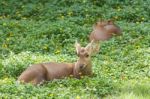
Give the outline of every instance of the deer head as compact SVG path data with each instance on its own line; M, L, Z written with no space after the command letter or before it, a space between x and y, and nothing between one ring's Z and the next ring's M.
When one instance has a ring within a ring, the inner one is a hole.
M91 56L91 55L93 51L93 41L92 41L85 47L81 47L81 45L76 41L75 45L76 51L78 58L77 62L75 63L75 67L74 72L76 76L85 75L91 75L92 71Z

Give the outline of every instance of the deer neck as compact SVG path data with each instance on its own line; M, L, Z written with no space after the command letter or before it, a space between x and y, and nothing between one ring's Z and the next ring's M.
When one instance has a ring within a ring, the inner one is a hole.
M73 69L72 67L72 73L73 77L76 77L77 79L77 74L76 67L76 63L73 63L72 65Z
M90 61L87 66L83 72L86 74L84 75L91 75L92 71L92 62Z
M73 64L73 72L72 73L73 77L77 78L81 78L80 77L85 75L86 76L87 76L92 74L92 62L90 61L87 66L83 71L80 71L79 68L76 67L76 63Z

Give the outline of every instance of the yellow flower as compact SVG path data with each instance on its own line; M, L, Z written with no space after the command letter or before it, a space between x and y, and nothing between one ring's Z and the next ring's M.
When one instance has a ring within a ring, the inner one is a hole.
M137 24L139 24L138 20L136 23Z
M51 93L48 95L51 97L55 96Z
M119 9L118 7L117 11L121 11L120 7Z
M146 18L143 17L140 19L144 20Z
M2 17L4 16L0 16L0 19L4 18Z
M61 62L64 62L64 59L61 59Z
M2 46L3 48L7 48L8 47L7 44L4 43Z
M80 96L76 96L76 99L81 99Z
M22 15L20 13L16 15L19 17Z
M82 72L79 72L79 75L82 75Z
M141 46L136 46L137 49L141 48L139 47Z
M84 78L84 76L81 76L81 78Z
M87 17L90 15L86 14L86 18Z
M70 17L73 13L72 12L68 12L68 14Z
M55 53L55 54L59 54L60 52L60 50L56 50Z
M21 6L21 8L24 8L24 6Z
M13 36L13 33L11 32L10 31L9 36Z
M3 26L6 26L8 24L4 23L3 22Z
M63 28L58 29L61 31L59 32L63 32Z
M11 39L7 38L5 39L8 41Z
M115 19L118 19L118 16L115 16Z
M85 11L88 11L88 9L85 9Z
M73 75L70 75L70 77L73 77Z
M84 0L83 1L83 3L86 3L88 1Z
M43 49L47 50L49 48L46 46L44 46Z
M7 78L2 79L5 81L6 81L9 79Z
M28 18L24 17L22 17L23 20L24 18L24 20Z
M62 14L61 19L64 19L64 16Z

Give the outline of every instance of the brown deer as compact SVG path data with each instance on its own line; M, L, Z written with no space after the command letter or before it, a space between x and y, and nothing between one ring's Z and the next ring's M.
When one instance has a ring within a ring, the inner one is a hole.
M87 76L92 74L92 65L90 55L91 57L93 41L89 43L86 47L81 47L79 43L76 40L75 46L77 54L79 58L78 58L77 62L73 63L57 63L53 62L45 63L36 64L32 65L25 70L20 76L18 79L18 81L25 83L31 83L35 85L43 83L45 81L53 80L54 79L58 79L71 76L72 75L73 77L80 78L82 76L88 75Z
M99 43L100 41L104 41L109 39L113 37L113 35L117 35L115 36L120 35L121 35L121 31L120 27L117 26L113 21L109 20L107 21L100 21L96 23L93 27L93 30L90 34L89 39L90 41L94 40L94 44L95 46L94 50L95 48L94 52L98 52L99 50L99 46L100 48Z

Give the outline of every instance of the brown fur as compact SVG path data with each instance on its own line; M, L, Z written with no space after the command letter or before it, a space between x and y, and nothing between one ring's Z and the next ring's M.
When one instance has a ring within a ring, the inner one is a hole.
M35 64L29 67L22 73L18 79L20 81L26 83L31 83L35 85L43 83L45 81L47 81L55 79L60 79L62 78L71 76L71 75L77 78L79 78L83 75L91 75L92 73L92 67L91 60L90 56L92 52L92 43L94 42L89 43L86 47L81 47L79 43L76 42L75 46L76 48L77 54L79 57L79 58L76 63L54 63L56 62L45 63Z
M111 38L112 38L113 35L121 35L121 30L117 25L112 22L114 21L112 21L108 20L110 21L105 21L97 22L95 26L94 24L93 30L90 35L89 38L91 42L91 40L98 41L102 41L107 40Z
M104 41L109 39L113 37L114 35L118 36L116 35L121 35L121 30L116 24L115 25L113 21L109 20L110 21L100 21L96 23L93 27L93 30L90 35L89 38L90 41L94 40L94 44L95 48L94 46L94 52L97 53L98 52L100 47L99 44L100 41Z

